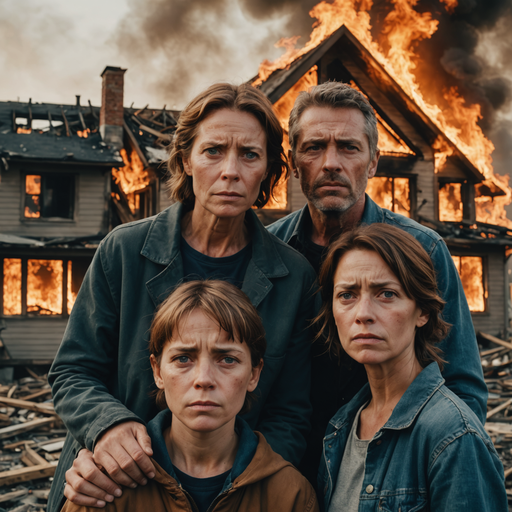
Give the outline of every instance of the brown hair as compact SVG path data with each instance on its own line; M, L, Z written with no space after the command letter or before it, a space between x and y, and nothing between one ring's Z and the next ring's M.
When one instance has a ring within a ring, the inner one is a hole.
M164 347L172 338L182 320L194 310L199 309L219 324L220 328L227 332L231 340L247 344L250 351L252 368L258 366L265 353L266 347L265 333L262 322L256 309L245 294L235 286L227 282L218 280L198 280L182 284L176 288L166 300L160 305L152 322L149 346L149 351L156 359L159 365ZM163 390L158 390L156 394L156 403L161 408L166 408L165 394ZM252 398L248 392L241 413L247 412Z
M168 190L172 199L190 205L194 204L194 198L192 179L184 170L183 160L189 157L201 122L214 112L223 109L227 109L249 113L258 120L266 134L267 144L268 174L261 184L259 194L254 204L257 207L262 207L268 202L278 181L288 176L289 169L282 145L283 137L283 130L273 110L272 104L263 93L249 84L243 84L238 86L227 83L219 83L211 86L192 100L181 113L173 139L169 158L167 164L169 177L167 183Z
M334 276L341 259L348 252L354 250L366 250L376 252L385 262L400 282L407 296L414 300L423 313L427 313L430 317L424 326L417 328L415 336L415 354L422 367L434 361L438 363L441 369L443 362L441 350L436 346L449 332L449 324L442 319L441 314L445 303L438 294L436 276L432 261L420 243L412 236L399 228L385 224L375 223L368 226L362 226L343 234L331 244L319 275L323 305L316 319L321 328L318 338L325 332L328 349L337 356L343 353L332 311Z
M300 132L300 121L301 117L306 110L311 107L342 108L351 108L360 110L365 118L364 132L367 136L368 140L371 160L375 157L378 143L377 118L374 109L364 95L346 84L338 82L327 82L312 87L307 91L302 91L297 98L290 114L289 123L289 141L292 152L295 156L297 142Z

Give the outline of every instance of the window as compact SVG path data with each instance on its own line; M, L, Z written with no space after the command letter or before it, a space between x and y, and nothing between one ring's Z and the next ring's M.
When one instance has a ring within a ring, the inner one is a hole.
M439 220L445 222L461 222L463 218L462 183L441 183L440 181L438 195L439 213Z
M476 256L451 256L459 273L468 304L471 312L484 312L486 309L486 300L488 296L485 285L484 278L484 271L483 258Z
M86 271L90 263L90 258L58 259L3 258L2 267L2 310L3 316L17 316L21 315L36 316L67 316L71 311Z
M372 200L382 207L410 218L411 214L410 185L409 178L391 177L373 177L368 181L368 185L366 191Z
M74 209L75 185L75 179L74 175L61 173L56 174L47 173L43 174L27 174L25 177L25 189L24 218L29 219L49 219L53 218L64 219L73 219Z

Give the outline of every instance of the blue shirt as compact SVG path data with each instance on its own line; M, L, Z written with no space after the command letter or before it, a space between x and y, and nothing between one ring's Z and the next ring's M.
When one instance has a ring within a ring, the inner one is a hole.
M359 492L359 512L432 510L438 512L508 512L508 505L504 479L503 468L492 442L479 421L469 407L445 386L437 363L431 363L416 378L406 391L394 409L390 418L371 440L367 451L363 484ZM330 422L324 440L324 451L318 479L319 498L324 510L328 508L337 479L341 461L352 424L359 408L372 397L367 383L350 403L340 409Z

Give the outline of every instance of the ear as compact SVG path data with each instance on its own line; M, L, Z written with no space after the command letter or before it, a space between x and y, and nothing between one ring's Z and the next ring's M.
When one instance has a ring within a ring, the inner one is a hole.
M164 385L163 380L161 376L160 365L153 354L151 354L150 357L150 361L156 386L160 389L164 389Z
M422 311L416 322L416 327L419 328L424 326L428 321L430 316L429 313L425 312Z
M368 179L372 178L375 176L377 169L378 163L380 156L380 151L378 148L374 157L369 164L368 169Z
M290 168L295 178L299 178L298 168L297 168L293 154L291 149L289 149L288 152L288 159Z
M190 164L189 159L182 158L182 162L185 173L189 176L192 176L192 170Z
M248 392L251 392L255 390L258 384L263 367L264 363L263 359L261 359L259 364L255 367L252 368L251 378L250 378L247 389Z

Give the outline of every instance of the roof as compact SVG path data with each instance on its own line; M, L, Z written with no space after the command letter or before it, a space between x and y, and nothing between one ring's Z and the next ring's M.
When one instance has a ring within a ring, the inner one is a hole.
M44 103L38 104L15 102L0 102L0 156L8 160L37 161L58 161L87 164L112 165L123 165L119 152L106 145L102 140L98 130L99 120L99 107L74 105L61 105Z
M373 56L358 40L344 24L339 29L317 46L291 63L287 68L275 70L259 87L269 98L273 104L280 98L339 41L343 45L345 50L356 62L362 69L366 69L368 75L380 90L391 97L391 101L407 116L413 116L417 125L421 125L430 135L434 140L438 135L443 138L456 156L474 177L478 181L485 180L484 176L468 158L463 154L412 99L408 97L400 86L378 62ZM379 111L379 107L372 102L371 94L363 90L375 109Z

